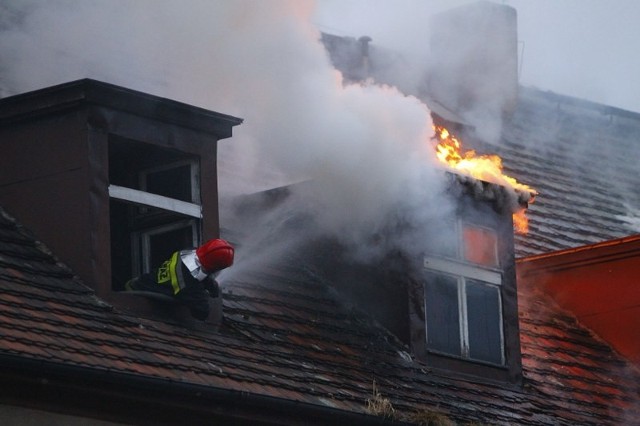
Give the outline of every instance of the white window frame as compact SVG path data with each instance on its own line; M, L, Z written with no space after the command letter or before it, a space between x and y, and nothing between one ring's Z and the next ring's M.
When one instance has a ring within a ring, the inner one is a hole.
M142 231L138 231L134 233L134 238L132 238L132 249L134 266L134 270L138 268L137 264L142 266L142 271L138 271L138 274L143 273L149 273L151 270L150 257L151 259L151 245L150 241L153 236L190 226L192 231L192 246L195 247L199 245L199 235L198 222L195 220L188 220L157 227Z
M196 218L202 218L202 209L201 205L187 202L159 195L153 194L143 191L121 186L110 184L108 188L110 198L117 199L145 206L154 207L177 213L182 214Z

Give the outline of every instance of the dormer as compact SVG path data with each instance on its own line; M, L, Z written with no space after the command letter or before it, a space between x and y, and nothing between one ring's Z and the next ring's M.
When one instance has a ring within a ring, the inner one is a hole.
M198 245L202 241L219 237L218 201L216 159L217 141L232 136L232 127L242 123L241 119L93 80L85 79L7 98L0 100L0 144L3 153L0 171L0 204L27 226L105 300L115 304L136 305L119 292L130 277L149 271L174 251Z
M456 206L445 218L437 214L427 221L411 222L416 213L398 209L397 214L391 211L388 226L359 244L369 244L376 257L369 258L360 253L356 257L351 254L352 247L321 230L315 235L313 222L302 212L296 217L295 203L287 204L296 194L312 190L312 181L250 195L239 199L229 221L241 240L249 240L263 234L262 227L270 226L270 232L265 244L271 243L271 235L308 233L315 236L303 242L287 260L291 268L333 287L341 302L380 324L407 347L407 352L443 375L516 384L522 383L522 371L515 269L513 212L526 207L531 195L468 177L443 171L446 175L446 198ZM386 240L394 240L393 249L379 257ZM274 221L273 216L285 211L286 220ZM407 246L397 245L397 241L408 242Z
M514 204L524 206L529 194L518 195L498 185L452 174L451 189L457 196L457 209L452 216L435 224L429 229L421 267L416 270L409 283L410 346L416 355L434 367L502 381L520 382L521 370L512 215Z

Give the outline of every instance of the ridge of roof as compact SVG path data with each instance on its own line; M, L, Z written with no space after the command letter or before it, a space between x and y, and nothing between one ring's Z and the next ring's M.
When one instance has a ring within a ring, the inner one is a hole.
M550 101L562 104L574 106L595 111L603 115L613 115L631 119L634 120L640 120L640 113L609 105L572 96L559 93L549 90L540 89L533 86L520 86L520 90L530 95L545 98Z

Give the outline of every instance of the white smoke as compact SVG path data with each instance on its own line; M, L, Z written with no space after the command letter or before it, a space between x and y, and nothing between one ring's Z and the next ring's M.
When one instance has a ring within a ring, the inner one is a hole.
M627 211L627 215L616 215L616 218L621 221L626 223L633 232L640 233L640 209L632 207L629 203L622 203Z
M311 23L315 4L310 1L209 0L169 1L147 0L7 0L1 5L0 38L0 88L5 96L82 78L94 78L244 118L244 124L234 129L234 139L219 142L220 190L223 194L258 190L308 179L318 182L296 199L318 214L316 222L328 232L356 242L380 228L391 210L401 205L422 205L425 217L448 207L433 198L442 192L441 174L433 172L434 156L428 139L432 132L429 111L424 104L389 87L367 86L343 86L340 74L332 68L316 27Z

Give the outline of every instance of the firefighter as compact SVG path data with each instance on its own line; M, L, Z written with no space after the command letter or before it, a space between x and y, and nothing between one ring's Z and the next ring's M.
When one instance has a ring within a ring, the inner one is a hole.
M234 249L227 241L220 239L213 239L195 249L174 252L161 266L152 272L129 280L125 285L125 291L138 291L159 293L175 299L179 303L184 305L189 309L192 316L199 320L205 320L209 314L209 306L208 297L219 297L219 285L211 275L232 265L234 257Z

